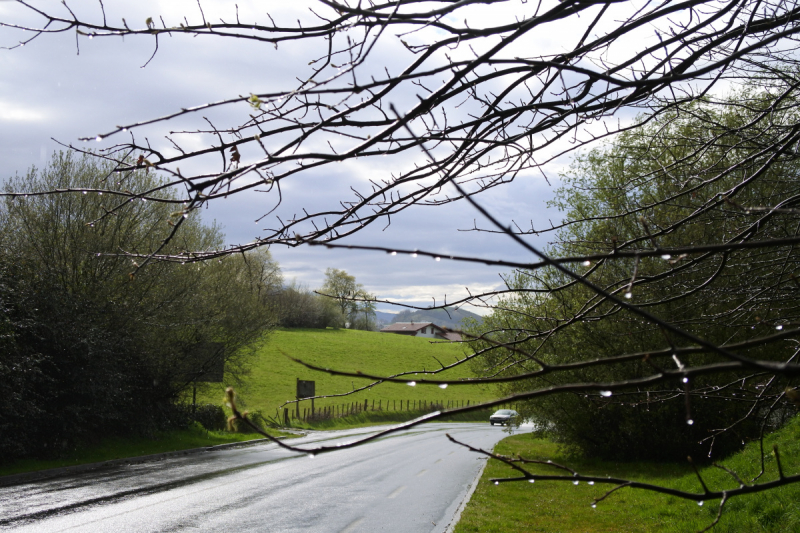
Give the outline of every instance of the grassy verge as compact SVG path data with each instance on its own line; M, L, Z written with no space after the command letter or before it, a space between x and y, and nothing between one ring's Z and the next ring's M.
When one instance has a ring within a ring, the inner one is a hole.
M185 430L176 430L162 433L151 439L142 437L132 438L106 438L94 444L79 448L58 459L46 460L21 460L8 465L0 465L0 476L99 462L110 460L204 447L245 441L262 438L260 434L246 434L209 431L196 426ZM276 436L292 436L271 429L270 434Z
M298 422L291 427L319 430L329 430L355 428L383 424L394 424L408 421L428 413L428 411L368 411L349 416L315 421L306 423ZM445 417L432 422L476 422L487 423L492 411L477 411Z
M407 371L418 372L434 370L464 357L462 346L455 344L432 342L428 339L383 333L350 330L282 329L270 335L259 348L251 364L250 373L241 385L235 385L226 375L226 383L208 384L198 391L198 403L221 404L226 385L235 386L241 406L252 411L257 410L266 416L275 417L277 408L295 397L296 379L316 381L316 394L321 396L346 393L369 384L371 380L329 375L323 372L311 371L289 359L286 355L325 367L383 375ZM451 386L445 389L434 386L422 386L410 387L403 384L383 383L369 389L347 396L317 399L314 406L318 410L355 403L382 403L383 410L395 410L403 402L424 400L444 404L469 401L473 403L496 397L491 386ZM443 378L454 379L474 376L466 365L438 375ZM299 410L310 409L310 401L303 401Z
M577 532L654 532L683 533L701 530L712 523L717 512L719 501L708 501L704 505L646 491L623 488L592 509L593 498L601 497L611 486L550 482L491 484L489 478L514 476L510 467L491 459L456 529L456 533L517 531L558 533ZM619 463L563 458L554 443L527 435L515 435L498 443L494 452L505 455L520 455L533 459L549 459L567 465L584 474L602 474L664 485L699 493L703 491L688 464L667 464L636 462ZM733 498L727 503L721 520L714 533L780 532L800 531L800 483L767 492ZM778 445L785 475L800 473L800 417L766 439L765 449L771 450L774 443ZM760 457L758 443L750 443L743 451L721 462L748 481L760 472ZM720 469L709 467L700 470L710 490L730 489L738 486L731 476ZM774 458L770 453L766 463L766 471L759 483L779 478ZM554 473L554 468L534 464L529 470L536 473Z

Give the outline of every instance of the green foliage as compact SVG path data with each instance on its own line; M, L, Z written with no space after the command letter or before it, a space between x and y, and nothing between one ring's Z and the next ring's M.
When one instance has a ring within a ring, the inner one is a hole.
M154 174L139 172L116 175L111 165L100 164L97 159L61 153L43 170L32 169L26 177L8 180L7 191L75 191L41 196L7 197L0 206L0 311L0 343L0 391L8 400L0 410L0 455L5 460L24 456L57 455L98 434L150 433L187 422L185 413L173 405L180 392L190 384L194 370L188 362L192 344L208 341L225 343L229 373L241 373L248 345L274 323L271 296L281 285L278 267L265 252L203 264L151 263L139 270L137 252L156 249L161 243L160 228L182 220L182 232L163 247L164 251L219 248L223 238L216 227L203 225L196 213L176 212L169 189L146 199L135 197L138 191L153 189L161 182ZM109 193L110 181L122 182L134 197L120 198Z
M226 429L227 423L227 417L221 405L208 403L210 404L197 405L192 418L203 427L208 430L219 431Z
M576 157L553 203L567 213L558 240L548 252L555 257L582 257L594 254L776 239L795 234L800 218L794 209L769 213L758 206L792 206L800 191L797 157L790 150L781 155L761 152L764 146L778 141L782 125L797 124L793 102L780 103L766 93L745 90L720 103L698 102L686 108L640 119L638 126L616 137L613 143ZM559 442L592 456L606 458L678 459L688 454L698 457L723 456L741 448L741 441L757 432L769 405L751 403L767 386L769 377L746 378L743 372L694 378L687 388L692 393L688 410L682 382L627 390L611 397L580 393L546 397L528 403L523 413L540 421ZM675 257L607 260L570 267L598 286L683 329L717 344L740 342L770 334L778 324L793 323L798 318L798 285L790 281L800 262L795 246L777 246L722 253L688 253ZM564 364L656 350L686 342L600 296L553 268L518 272L505 280L516 292L503 300L475 331L522 350L493 349L488 342L477 346L489 350L476 363L476 371L511 375L540 368L536 360L549 364ZM658 373L660 367L696 366L723 361L718 355L696 354L673 360L640 358L622 363L603 364L507 385L508 394L566 383L617 383ZM787 361L796 349L791 342L736 350L742 355L770 361ZM774 109L770 122L753 119L760 111ZM772 427L793 410L781 408L781 416L767 418ZM779 392L787 383L779 379L768 384ZM727 392L716 392L724 384Z
M333 299L338 306L341 314L339 322L331 325L335 327L341 327L347 324L350 329L372 330L375 324L375 296L364 290L362 283L356 283L355 277L342 270L328 267L325 272L325 281L320 290L321 293Z
M597 484L593 486L547 481L493 485L488 479L519 475L498 461L490 460L476 490L456 529L456 533L517 531L559 533L611 531L629 533L637 532L682 533L701 530L712 523L717 512L719 501L709 501L700 507L694 502L641 490L623 488L592 509L589 505L613 486ZM495 447L495 453L515 457L519 454L528 459L549 459L569 466L582 474L608 475L700 493L702 488L688 463L610 462L593 459L578 459L558 455L558 444L524 434L506 438ZM727 502L720 522L713 531L725 533L764 533L797 531L800 523L800 485L795 484L764 492L733 498ZM800 419L795 418L787 426L765 438L765 451L778 445L785 474L797 474L800 470ZM761 464L759 442L748 443L745 449L722 462L724 466L739 473L746 482L759 474ZM699 472L711 491L737 487L738 483L722 469L709 466ZM778 479L774 456L767 455L765 472L759 483ZM530 472L554 474L554 469L545 465L530 465Z
M306 287L300 285L293 281L281 291L276 300L279 311L280 326L290 328L315 328L338 327L341 322L341 315L334 300L317 294Z
M320 291L335 300L340 309L342 315L346 317L351 306L350 298L354 297L357 292L361 287L356 281L354 276L348 274L346 271L333 268L327 268L325 272L325 281Z

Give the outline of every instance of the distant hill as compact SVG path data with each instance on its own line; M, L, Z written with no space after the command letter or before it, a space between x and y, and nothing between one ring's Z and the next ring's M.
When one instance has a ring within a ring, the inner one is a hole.
M376 319L379 324L384 325L388 324L393 323L395 315L394 313L383 312L381 311L376 311Z
M392 316L391 323L402 322L432 322L439 326L454 329L460 329L462 326L461 322L465 318L470 318L475 319L479 324L483 321L480 315L461 309L447 308L447 310L443 309L419 310L406 310Z

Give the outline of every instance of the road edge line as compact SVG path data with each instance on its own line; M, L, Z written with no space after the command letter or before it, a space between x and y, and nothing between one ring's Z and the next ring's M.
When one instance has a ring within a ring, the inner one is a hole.
M485 469L488 463L488 456L477 474L477 475L464 498L451 519L450 522L446 528L444 533L453 533L462 513L468 504L479 483Z

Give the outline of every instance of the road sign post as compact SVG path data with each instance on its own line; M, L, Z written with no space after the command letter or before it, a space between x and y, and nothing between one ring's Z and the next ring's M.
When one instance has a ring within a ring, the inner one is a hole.
M299 401L304 398L311 398L311 411L313 415L314 407L315 385L315 381L303 380L297 378L296 393L296 400L297 398L296 409L297 416L299 419Z

